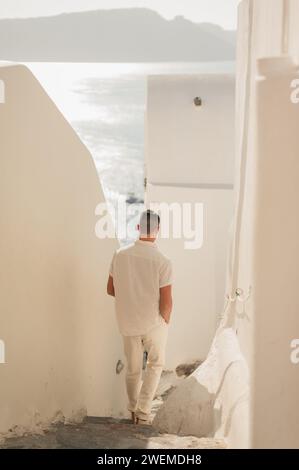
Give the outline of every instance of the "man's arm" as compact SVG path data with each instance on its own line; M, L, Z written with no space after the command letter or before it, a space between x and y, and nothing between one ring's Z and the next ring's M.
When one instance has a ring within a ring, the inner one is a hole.
M112 296L115 297L115 292L114 287L113 278L110 274L108 279L107 286L107 294Z
M170 285L166 285L168 286L162 287L160 289L160 293L159 308L161 316L162 316L166 323L169 323L172 309L172 286Z

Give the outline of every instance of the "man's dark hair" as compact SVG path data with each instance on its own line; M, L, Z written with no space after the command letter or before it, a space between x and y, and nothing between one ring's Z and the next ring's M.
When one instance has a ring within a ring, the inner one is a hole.
M140 233L149 236L158 230L160 225L160 217L158 214L151 210L147 210L143 212L142 211L140 218Z

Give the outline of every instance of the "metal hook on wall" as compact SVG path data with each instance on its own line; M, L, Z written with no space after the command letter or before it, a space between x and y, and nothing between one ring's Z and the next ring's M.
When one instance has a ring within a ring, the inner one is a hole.
M250 298L252 290L252 289L251 285L248 290L248 291L247 295L244 295L244 290L241 288L237 288L235 291L233 297L231 294L227 294L226 297L226 298L229 302L233 302L237 301L237 300L241 302L245 302Z

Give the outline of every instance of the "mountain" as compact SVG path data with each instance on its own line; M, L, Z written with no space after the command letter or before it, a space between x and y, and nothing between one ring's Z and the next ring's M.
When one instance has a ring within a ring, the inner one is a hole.
M217 37L221 40L223 40L223 33L225 33L225 40L229 42L232 46L235 46L236 40L236 31L225 31L218 25L207 23L201 23L200 25L202 30L208 32L213 35Z
M125 9L101 10L63 14L57 16L22 19L10 19L0 20L0 60L25 61L99 62L145 62L178 61L222 61L235 59L235 32L224 30L218 26L210 24L196 24L180 16L168 21L155 12L145 8L130 8Z

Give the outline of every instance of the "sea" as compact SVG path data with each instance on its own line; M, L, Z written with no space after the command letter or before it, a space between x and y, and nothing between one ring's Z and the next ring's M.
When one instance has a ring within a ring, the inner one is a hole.
M140 204L140 210L143 210L144 190L144 118L146 109L147 89L147 79L148 75L218 73L230 73L235 71L235 62L181 63L46 63L35 62L24 64L29 67L89 150L95 164L108 206L115 206L120 197L129 202Z

